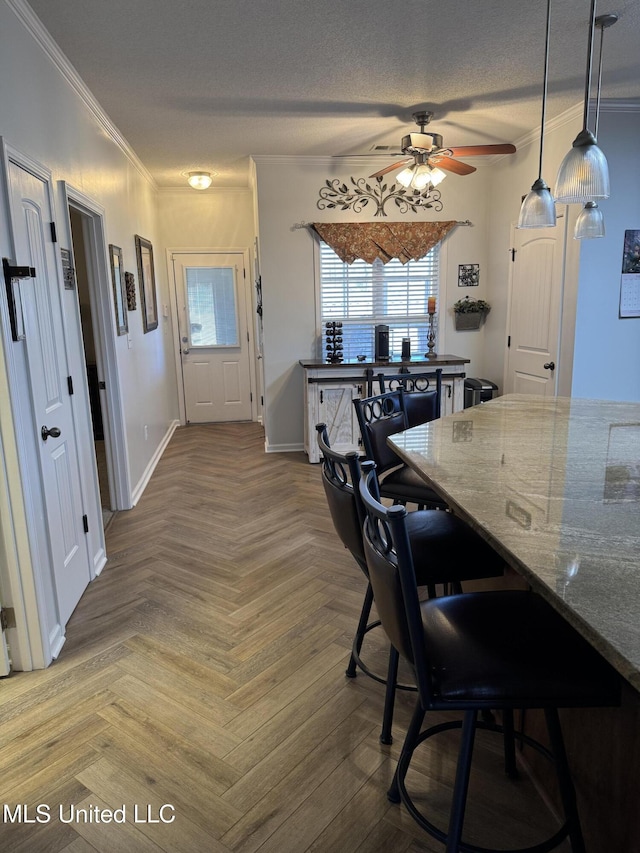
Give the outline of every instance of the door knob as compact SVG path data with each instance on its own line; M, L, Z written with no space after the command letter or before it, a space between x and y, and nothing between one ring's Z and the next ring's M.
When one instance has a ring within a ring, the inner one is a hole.
M42 426L41 431L41 436L43 441L47 441L48 437L58 438L61 434L61 430L57 427L47 428L46 426Z
M543 367L544 369L553 371L554 369L555 371L555 363L552 361L544 364Z

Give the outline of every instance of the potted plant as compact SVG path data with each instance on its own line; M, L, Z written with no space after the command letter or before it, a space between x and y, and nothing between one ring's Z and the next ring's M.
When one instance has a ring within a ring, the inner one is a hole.
M468 296L464 297L453 304L456 330L475 330L480 328L490 310L490 305L485 299L473 299Z

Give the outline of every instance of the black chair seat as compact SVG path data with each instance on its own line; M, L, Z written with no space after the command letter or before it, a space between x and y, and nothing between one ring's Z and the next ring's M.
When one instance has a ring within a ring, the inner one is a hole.
M418 585L457 583L470 580L500 576L504 574L505 563L493 549L461 519L448 512L436 510L422 510L409 513L407 517L407 526Z
M421 605L425 645L429 648L430 674L435 705L450 702L460 708L460 702L473 702L476 706L520 708L573 707L616 704L619 692L619 678L602 658L542 597L527 591L504 590L492 592L469 593L430 600Z
M403 464L399 467L389 471L380 478L380 492L382 497L388 498L398 503L407 501L419 504L445 509L447 505L437 493L430 488L418 474L406 465Z

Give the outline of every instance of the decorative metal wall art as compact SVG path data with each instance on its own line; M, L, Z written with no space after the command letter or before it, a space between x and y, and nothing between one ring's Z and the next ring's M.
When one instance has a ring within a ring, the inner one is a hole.
M433 209L440 212L443 208L440 191L430 186L423 191L408 189L395 183L388 184L381 175L371 181L365 178L349 177L352 187L337 179L327 179L324 186L319 190L319 199L316 206L321 210L328 209L353 210L357 214L370 205L375 205L375 216L387 216L384 208L387 203L393 201L401 213L414 212L425 209Z
M124 272L125 281L125 285L127 304L127 310L132 311L136 310L137 304L136 304L135 281L134 273L129 272Z
M460 264L458 267L458 287L464 287L479 286L479 264Z

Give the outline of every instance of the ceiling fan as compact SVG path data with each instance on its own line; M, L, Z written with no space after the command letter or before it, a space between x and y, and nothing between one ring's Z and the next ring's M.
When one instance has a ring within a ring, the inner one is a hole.
M377 178L408 164L411 164L396 176L396 180L404 186L422 190L430 183L435 186L446 177L446 171L461 175L467 175L475 172L476 168L456 159L458 157L465 157L514 153L517 149L511 143L463 146L444 148L442 135L424 131L434 115L429 111L419 111L412 114L416 123L420 128L420 132L407 134L402 139L401 146L402 154L406 155L404 159L397 161L373 174L369 178Z

